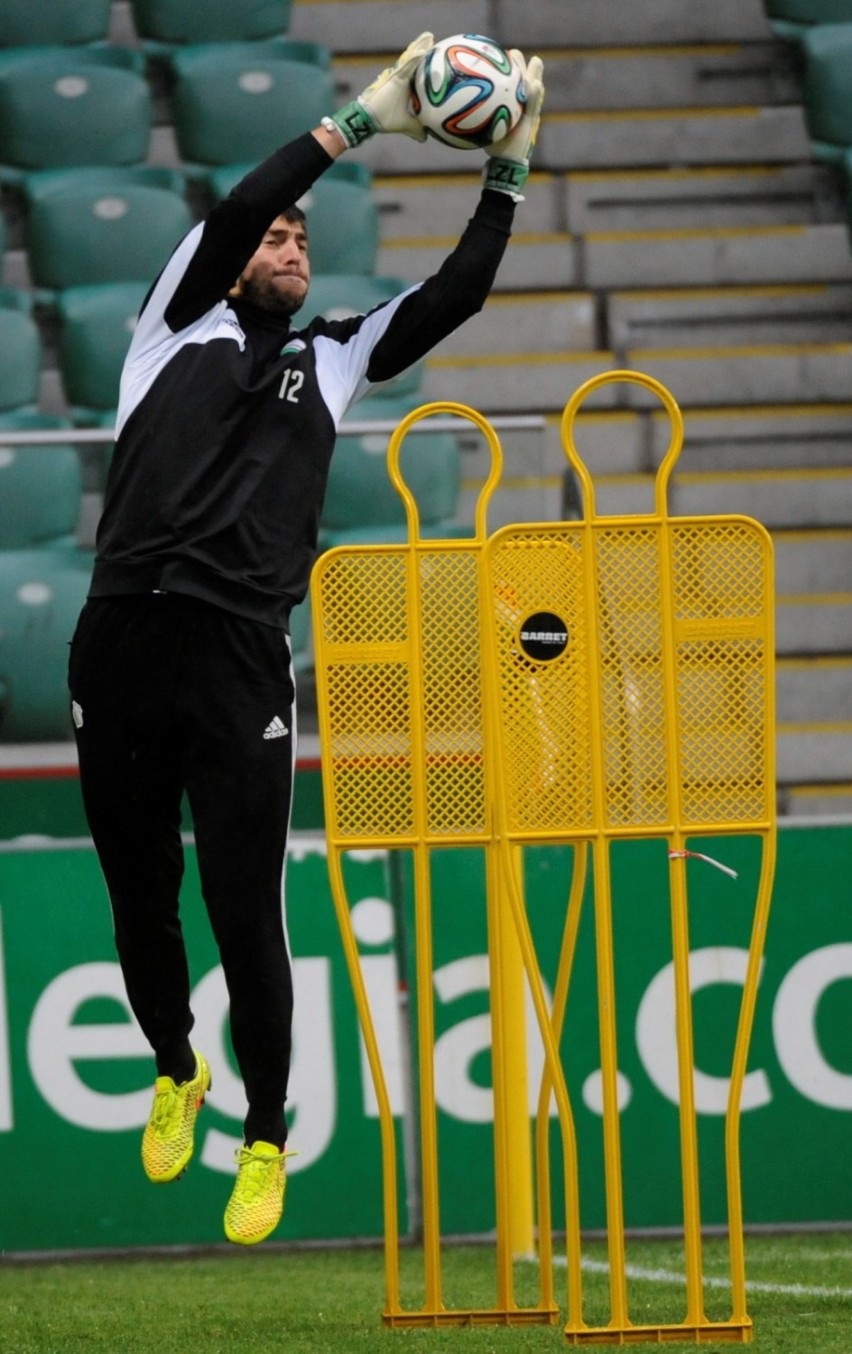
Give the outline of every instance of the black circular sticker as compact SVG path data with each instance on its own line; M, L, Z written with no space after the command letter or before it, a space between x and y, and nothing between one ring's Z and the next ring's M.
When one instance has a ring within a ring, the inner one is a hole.
M560 616L548 611L540 611L529 616L522 624L520 630L520 643L525 655L537 661L548 661L559 657L566 649L569 639L567 626Z

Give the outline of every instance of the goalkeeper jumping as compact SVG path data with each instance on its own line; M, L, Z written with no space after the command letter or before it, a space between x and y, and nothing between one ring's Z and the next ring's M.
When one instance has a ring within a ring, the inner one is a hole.
M307 589L336 429L349 406L414 363L485 304L507 243L535 137L543 95L541 61L533 57L526 68L527 110L512 134L489 148L481 199L458 244L435 275L364 316L293 324L310 285L309 242L298 200L336 158L376 134L401 133L422 141L426 135L408 108L411 73L434 40L425 32L352 103L277 152L244 178L178 246L146 297L122 373L115 448L108 477L91 587L72 641L69 682L85 809L108 889L119 956L130 1005L155 1054L154 1104L142 1140L143 1168L154 1183L177 1179L192 1157L196 1117L211 1083L211 1068L191 1042L190 978L177 905L183 868L180 808L184 791L191 805L202 891L228 986L231 1034L248 1104L235 1184L223 1218L228 1239L248 1246L270 1236L283 1212L293 997L282 897L295 756L295 694L287 620Z

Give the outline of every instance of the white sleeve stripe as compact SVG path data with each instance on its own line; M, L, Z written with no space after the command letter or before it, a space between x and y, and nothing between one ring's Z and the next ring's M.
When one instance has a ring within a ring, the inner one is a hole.
M329 335L319 335L314 341L318 385L323 398L331 413L336 429L349 406L369 389L371 384L365 374L373 351L384 334L403 299L419 289L419 283L398 295L364 318L363 323L348 339L341 341Z
M195 325L176 334L165 324L164 313L198 247L204 227L200 222L186 235L170 258L156 282L136 325L121 374L116 430L117 435L147 393L157 376L187 339L191 331L194 342L204 342L220 333L219 318L226 305L224 300L199 318ZM235 332L226 332L228 337L237 339Z

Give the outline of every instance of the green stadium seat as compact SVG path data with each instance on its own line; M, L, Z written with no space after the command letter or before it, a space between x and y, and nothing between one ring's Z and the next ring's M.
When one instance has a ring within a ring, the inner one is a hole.
M36 62L40 65L53 67L65 65L70 55L74 61L84 61L85 65L102 66L112 66L121 70L132 70L141 76L145 75L145 53L134 47L122 47L110 42L102 46L82 47L31 47L0 47L0 73L24 62Z
M32 314L34 309L34 298L32 292L28 289L6 286L0 286L0 308L17 310L27 314ZM2 241L2 228L0 224L0 241Z
M297 327L320 315L328 319L338 319L368 312L376 306L398 295L409 287L410 283L401 279L379 276L370 276L339 273L322 273L316 270L312 277L309 293L305 303L295 319Z
M111 19L111 0L3 0L0 10L0 47L58 44L81 44L106 40Z
M257 161L244 161L210 169L207 177L214 200L218 201L225 197L247 173L256 167ZM360 162L354 161L338 160L327 169L318 182L323 182L328 180L341 181L366 189L373 189L373 175L369 167Z
M101 45L89 45L76 46L71 49L66 45L52 45L0 48L0 72L23 62L34 62L53 67L67 64L70 56L76 62L113 67L132 71L141 75L145 75L145 55L138 49L124 47L117 44L106 43Z
M315 316L321 315L329 319L337 319L364 313L410 287L411 283L400 279L359 274L332 274L314 273L306 302L294 318L294 328L304 327ZM386 393L400 395L415 392L421 388L423 373L423 363L419 362L403 373L387 387Z
M111 424L118 401L120 374L139 311L148 289L148 283L129 282L64 289L56 298L59 319L58 358L65 394L76 422L81 425Z
M137 34L144 40L166 45L259 40L286 33L290 22L292 0L214 0L132 0L132 11Z
M174 126L180 155L185 164L197 166L202 177L210 167L259 162L285 142L314 127L337 103L330 71L304 62L279 59L260 54L251 57L221 46L175 52L173 59L175 78L172 99Z
M69 53L67 64L18 61L0 72L0 177L11 183L19 183L26 173L41 169L104 164L120 165L144 162L149 146L152 112L151 94L146 79L129 70L84 63Z
M852 23L816 25L805 32L802 38L802 49L805 60L804 85L803 89L805 118L814 156L835 166L842 166L847 148L852 147Z
M321 542L323 550L337 545L379 542L394 543L407 539L405 505L389 477L386 463L390 432L347 433L345 422L338 431L321 520ZM404 440L400 457L402 476L417 502L421 536L437 538L471 534L455 523L461 483L461 461L458 441L453 433L428 431L428 420L421 431L412 431ZM396 425L416 402L373 397L353 407L347 416L350 421L392 420Z
M54 291L68 287L120 281L152 281L167 260L173 248L193 224L193 215L184 197L170 190L132 183L103 187L99 181L85 182L60 185L33 197L26 216L25 236L33 282L37 288Z
M21 186L23 196L28 203L43 199L56 191L71 188L95 188L103 192L116 191L127 185L132 184L163 189L183 196L186 190L186 177L180 169L168 166L141 164L129 166L89 166L42 170L26 175Z
M35 408L37 404L39 393L42 351L40 334L34 319L23 310L9 307L0 307L0 407L0 411Z
M67 551L46 549L0 552L0 742L23 742L67 739L71 733L67 679L68 647L90 582L87 570L72 563Z
M64 415L47 413L37 409L33 410L24 408L0 411L0 430L17 431L52 430L69 429L73 427L73 421Z
M73 541L78 523L82 498L82 476L79 458L73 446L52 444L24 446L4 444L2 430L0 430L0 551L38 547L53 542Z
M852 0L764 0L764 9L773 31L778 37L799 42L806 31L815 24L828 24L852 22Z
M415 393L390 394L382 393L365 396L349 407L343 418L341 429L345 431L348 426L353 423L374 422L393 423L394 427L407 415L423 403L422 399Z
M297 675L310 670L313 665L312 652L311 617L309 596L303 602L292 609L290 616L290 639L293 668Z
M284 36L264 39L259 41L231 41L226 43L207 41L199 42L186 46L171 46L158 54L162 65L173 74L182 57L200 53L214 54L218 52L252 61L260 57L297 62L329 70L331 66L332 57L331 48L316 41L297 39Z
M306 216L311 267L319 273L373 274L377 263L379 240L379 223L378 208L371 190L346 179L325 175L314 183L299 203Z

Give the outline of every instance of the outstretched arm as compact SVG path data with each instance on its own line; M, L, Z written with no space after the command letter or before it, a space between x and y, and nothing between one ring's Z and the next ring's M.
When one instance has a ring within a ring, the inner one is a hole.
M373 382L381 382L399 374L430 351L436 344L482 308L492 287L511 232L515 204L523 200L521 192L529 172L529 162L539 126L544 93L542 61L534 56L527 65L520 51L511 52L524 71L527 97L524 113L516 128L504 139L486 148L488 159L484 174L484 188L479 204L459 243L438 272L402 302L371 356L366 376Z
M273 218L295 203L338 156L378 132L402 132L421 141L426 134L408 110L410 83L415 67L434 41L431 33L423 33L406 48L394 65L381 72L356 100L323 121L321 126L279 150L241 180L229 195L212 210L200 231L176 289L166 305L165 319L172 331L188 326L227 293L260 243Z
M456 247L435 274L403 299L371 355L366 374L371 383L388 381L422 358L444 338L482 308L490 292L511 233L515 204L509 194L485 190L474 213Z

